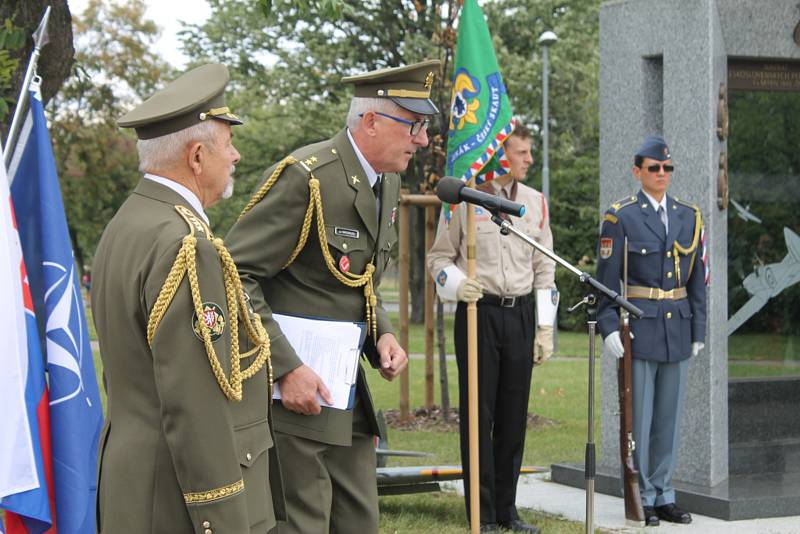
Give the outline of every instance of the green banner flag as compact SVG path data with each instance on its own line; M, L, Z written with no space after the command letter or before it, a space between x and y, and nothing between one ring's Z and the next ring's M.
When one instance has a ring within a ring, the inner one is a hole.
M468 181L475 176L477 184L508 172L509 166L503 151L503 144L514 128L513 112L498 66L487 24L476 0L464 0L459 22L457 47L455 57L446 168L448 174Z

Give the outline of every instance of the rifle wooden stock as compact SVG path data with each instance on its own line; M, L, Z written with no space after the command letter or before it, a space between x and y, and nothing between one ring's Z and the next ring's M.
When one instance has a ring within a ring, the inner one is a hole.
M632 347L627 312L621 310L622 320L621 335L624 351L623 358L618 361L618 390L620 410L620 454L623 471L623 486L625 515L627 520L641 524L645 521L639 488L639 473L634 464L633 453L635 446L633 434L632 387Z

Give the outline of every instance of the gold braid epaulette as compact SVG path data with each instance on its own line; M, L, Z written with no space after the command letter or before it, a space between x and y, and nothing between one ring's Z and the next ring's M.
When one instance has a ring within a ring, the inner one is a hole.
M257 313L250 318L249 311L236 267L222 240L213 236L210 230L185 206L174 206L176 210L189 226L190 233L183 238L182 245L150 313L147 328L147 344L151 346L154 336L185 275L188 277L194 311L198 319L197 323L213 373L221 389L229 400L242 401L242 382L253 376L266 364L270 391L272 387L272 373L269 336L263 327ZM210 329L203 319L203 301L200 292L196 261L197 238L195 234L196 230L202 231L215 248L222 265L227 307L229 315L231 346L231 365L230 378L226 378L212 341ZM254 348L244 353L239 351L239 330L240 314L249 340L254 344ZM241 369L241 360L255 355L256 359L245 370Z
M374 289L372 277L375 270L374 258L366 265L364 273L359 275L348 272L342 272L337 268L334 260L327 246L327 235L325 229L323 208L319 181L307 165L292 156L287 156L276 167L270 176L254 195L245 207L239 217L243 216L259 202L264 198L288 165L300 164L308 174L309 200L298 241L283 269L291 265L303 249L306 243L312 227L312 217L316 214L318 236L321 249L327 268L336 279L346 286L355 288L364 286L364 293L367 306L366 319L368 332L372 333L373 339L377 341L377 296Z
M673 254L678 287L681 286L681 275L679 258L679 254L686 256L690 254L692 255L689 265L689 271L686 278L688 280L691 276L694 265L701 232L703 228L703 222L701 212L698 206L673 197L675 201L694 210L695 214L695 221L693 239L691 244L686 248L681 246L676 239L673 245Z

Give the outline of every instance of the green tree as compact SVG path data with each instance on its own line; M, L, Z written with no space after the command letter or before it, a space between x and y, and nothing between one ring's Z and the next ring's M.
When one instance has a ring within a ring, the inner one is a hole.
M139 179L138 166L134 136L129 132L122 132L115 123L118 118L140 100L139 96L152 93L161 79L170 74L170 68L153 51L158 29L154 23L144 19L145 7L143 0L115 3L92 0L82 15L75 20L77 50L75 67L71 76L48 108L56 162L77 261L81 266L90 262L103 229Z
M48 25L49 44L42 49L37 71L43 80L41 90L44 103L48 102L59 89L69 74L74 52L70 10L66 0L0 0L0 21L4 29L0 32L0 118L5 148L5 142L13 115L13 108L19 97L20 90L34 46L32 35L38 26L48 4L52 7Z
M342 126L349 98L347 91L339 82L342 75L438 57L445 65L434 90L441 113L437 125L430 132L432 141L427 150L420 151L403 178L405 187L413 192L429 190L443 172L447 131L441 127L449 124L450 79L460 1L425 0L388 2L373 0L326 0L294 2L283 0L211 0L212 15L206 23L187 27L183 35L186 53L196 62L221 61L231 68L234 78L232 102L249 120L235 138L243 159L237 171L237 202L219 205L217 233L225 233L259 179L261 171L299 146L329 137ZM572 261L594 256L598 219L598 121L597 90L599 70L598 13L600 0L499 0L482 3L492 33L500 66L517 115L536 132L541 129L541 60L536 40L541 32L550 29L559 34L560 41L551 48L551 210L557 250ZM422 290L425 276L422 239L412 239L412 320L422 320ZM412 210L411 236L424 236L421 210ZM269 17L263 17L264 4L269 6ZM538 172L532 184L541 184ZM535 153L541 154L538 136Z

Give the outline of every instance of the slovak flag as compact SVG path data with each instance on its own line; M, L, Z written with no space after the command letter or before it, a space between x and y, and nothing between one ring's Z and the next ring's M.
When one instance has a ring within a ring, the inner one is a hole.
M97 451L103 416L83 303L48 130L42 102L35 85L30 92L30 108L9 166L12 199L17 212L19 233L28 271L34 310L44 320L39 323L40 336L44 339L50 398L49 405L51 422L55 510L59 534L80 534L96 531L95 518Z
M0 508L4 509L8 534L55 532L55 529L49 530L53 522L52 505L49 495L52 491L52 466L50 446L49 411L44 365L33 307L5 169L0 164L0 296L10 312L5 314L4 350L0 352L0 404L3 408L3 421L0 433Z

